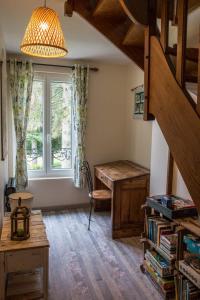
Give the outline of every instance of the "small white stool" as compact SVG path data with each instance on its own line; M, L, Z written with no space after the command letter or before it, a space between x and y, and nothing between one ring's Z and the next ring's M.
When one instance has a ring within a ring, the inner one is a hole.
M20 197L21 199L21 206L25 206L29 209L31 210L32 206L33 199L33 195L31 193L25 192L15 192L17 193L13 193L9 195L10 204L11 208L11 212L12 211L18 206L18 201Z

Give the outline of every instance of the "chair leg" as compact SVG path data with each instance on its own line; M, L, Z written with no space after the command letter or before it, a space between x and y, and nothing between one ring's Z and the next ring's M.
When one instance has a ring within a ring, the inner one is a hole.
M93 206L93 202L91 199L90 204L90 208L89 219L88 230L90 230L90 225L92 212Z

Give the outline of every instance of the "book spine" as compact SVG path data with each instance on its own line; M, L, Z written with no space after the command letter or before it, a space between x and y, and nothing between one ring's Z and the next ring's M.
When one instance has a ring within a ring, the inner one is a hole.
M155 258L150 252L146 252L145 254L145 258L152 263L152 264L154 268L159 274L161 277L168 276L172 275L172 271L171 268L167 267L162 267L159 263Z

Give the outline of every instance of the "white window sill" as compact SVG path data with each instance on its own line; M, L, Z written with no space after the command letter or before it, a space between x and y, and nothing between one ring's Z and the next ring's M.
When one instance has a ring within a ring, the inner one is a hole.
M64 176L66 177L58 176L60 177L39 177L29 178L29 181L37 181L42 180L40 181L45 180L59 180L68 179L72 179L74 178L70 176L68 177Z

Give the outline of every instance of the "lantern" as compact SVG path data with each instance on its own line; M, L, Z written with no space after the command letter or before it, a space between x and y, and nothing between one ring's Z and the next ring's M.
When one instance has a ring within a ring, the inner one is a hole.
M11 215L11 240L19 241L26 240L30 237L29 221L30 219L30 212L28 208L24 206L23 208L21 205L21 198L19 198L18 202L18 206L16 207Z

